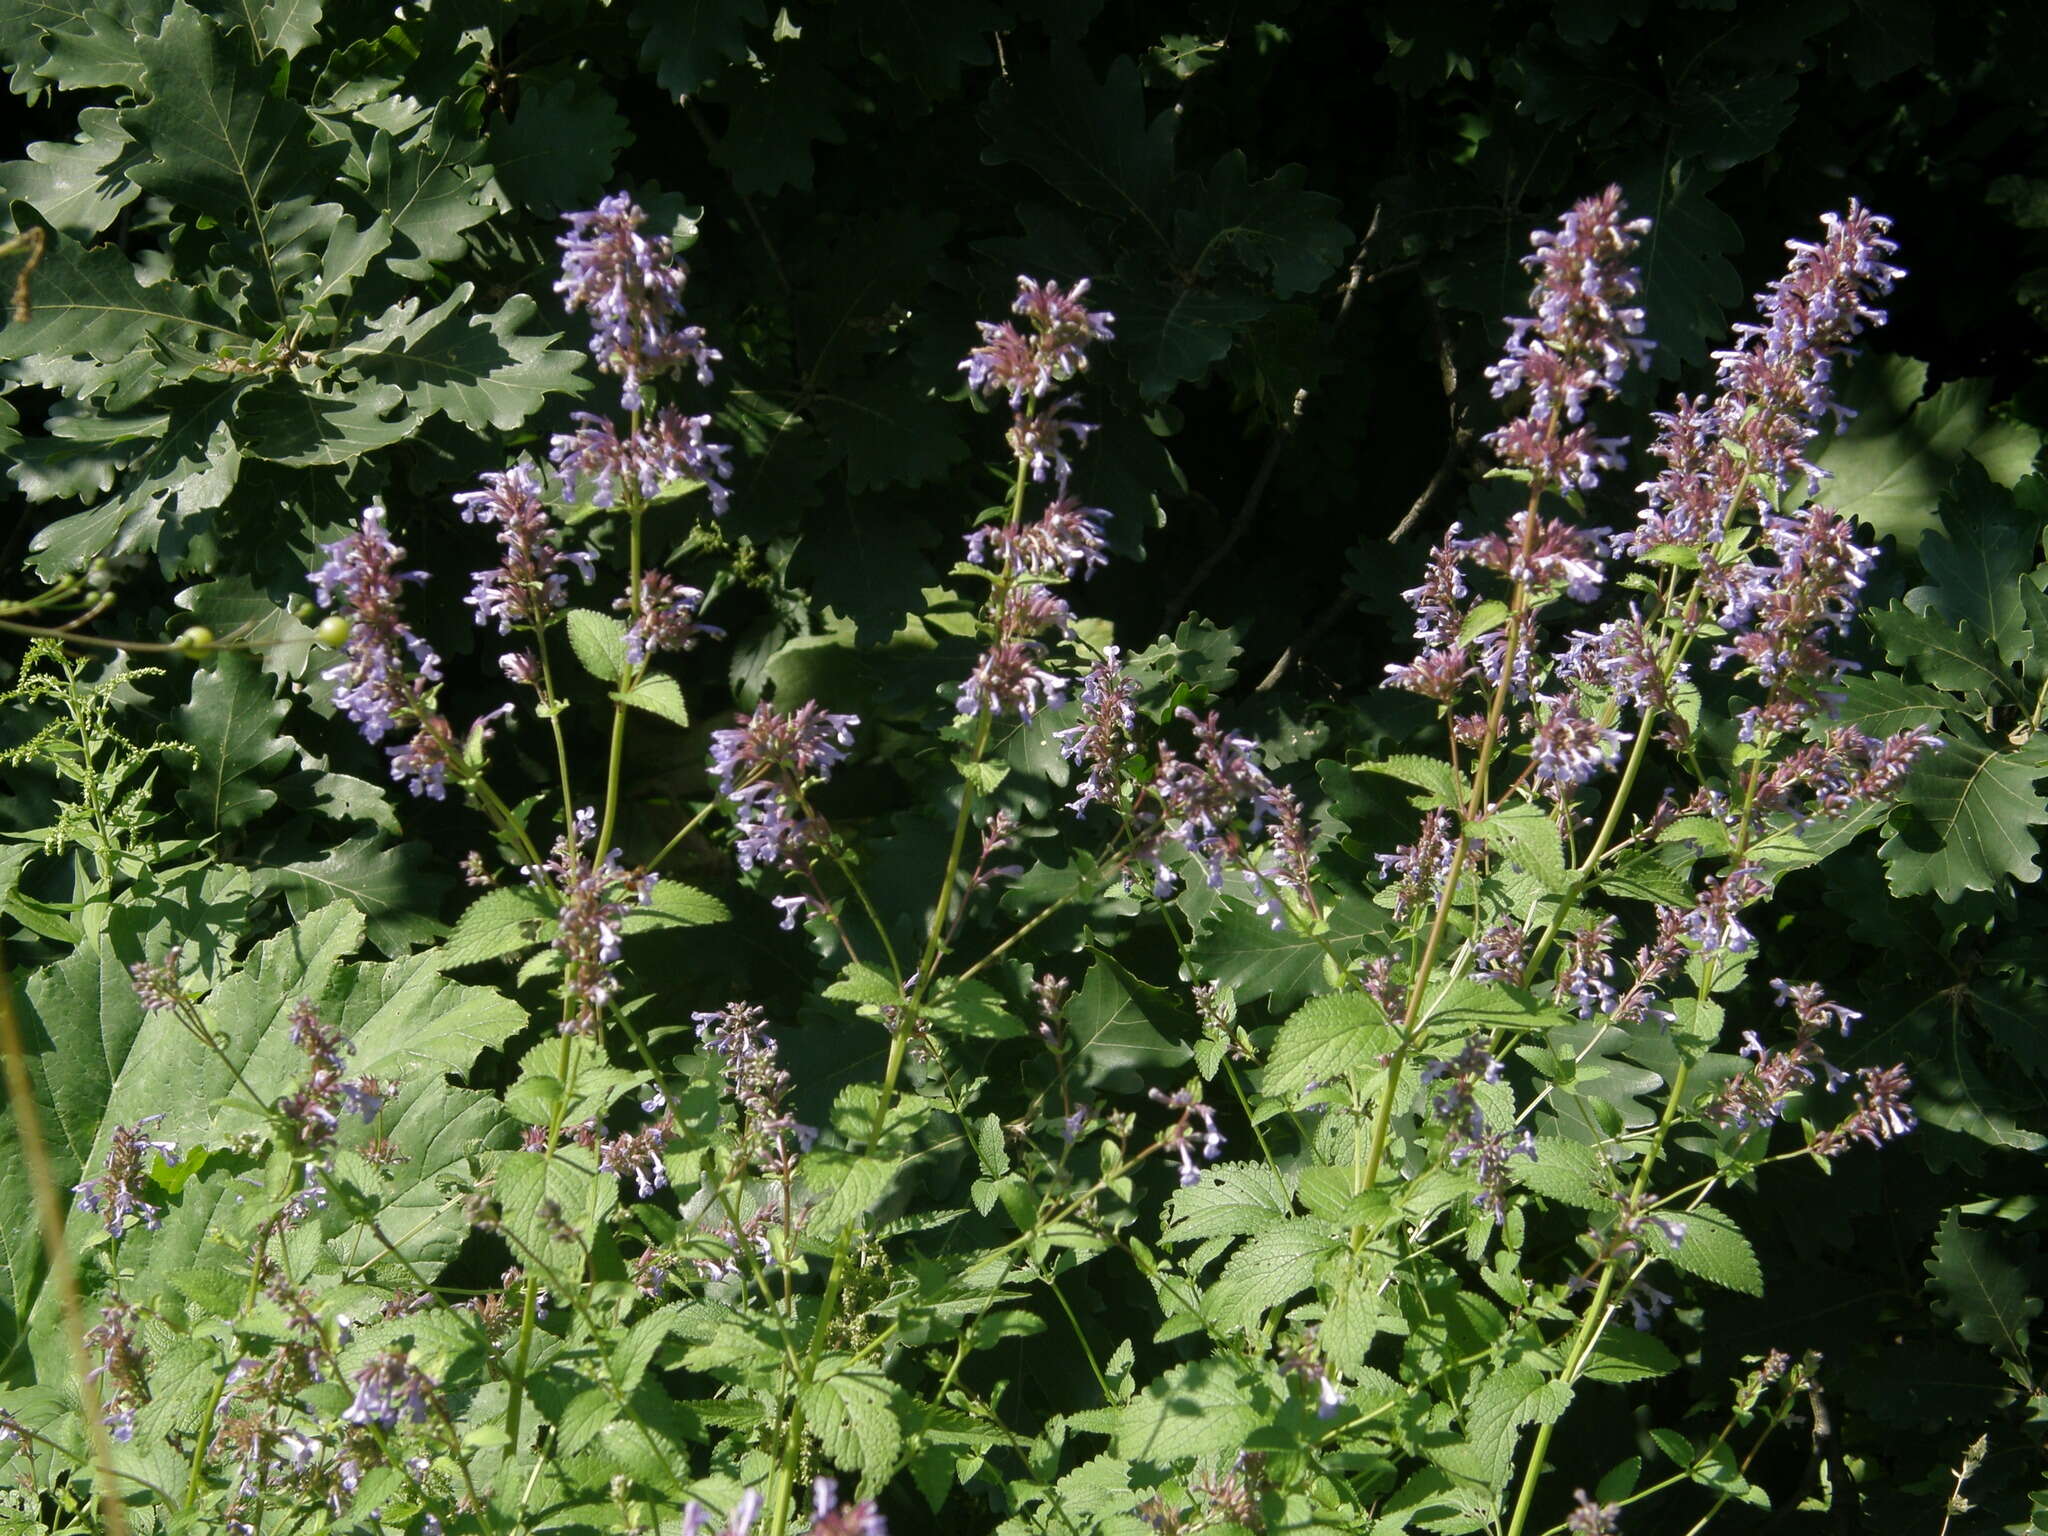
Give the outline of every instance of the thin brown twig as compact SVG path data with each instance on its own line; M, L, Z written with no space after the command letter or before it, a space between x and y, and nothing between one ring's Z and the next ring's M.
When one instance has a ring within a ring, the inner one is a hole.
M1429 507L1444 493L1477 439L1463 421L1463 414L1457 400L1458 377L1454 351L1439 307L1424 294L1424 303L1432 331L1440 383L1448 416L1449 434L1445 452L1431 478L1390 533L1386 542L1396 545L1412 531ZM1263 692L1277 687L1291 669L1356 602L1356 594L1347 586L1342 587L1299 638L1289 644L1254 691ZM1384 269L1377 278L1418 264L1411 262Z
M1266 491L1288 443L1305 412L1310 393L1305 385L1294 393L1288 418L1278 423L1232 525L1164 608L1160 629L1171 630L1201 587L1232 553L1252 527ZM1341 292L1337 313L1329 327L1333 336L1341 330L1362 287L1390 273L1368 273L1366 267L1369 251L1379 226L1380 211L1377 207L1367 230L1359 244Z

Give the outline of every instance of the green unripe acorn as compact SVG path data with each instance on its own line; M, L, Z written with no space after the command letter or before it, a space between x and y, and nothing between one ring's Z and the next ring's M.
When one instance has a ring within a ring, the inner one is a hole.
M340 615L330 615L320 621L314 632L315 641L321 646L330 649L338 649L345 644L351 632L350 621Z
M216 637L211 629L202 625L196 625L187 628L178 635L173 643L177 650L194 656L208 654L213 647Z

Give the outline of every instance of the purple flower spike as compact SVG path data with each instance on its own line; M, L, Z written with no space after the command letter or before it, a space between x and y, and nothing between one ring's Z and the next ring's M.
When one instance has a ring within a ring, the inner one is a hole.
M571 232L556 239L563 251L562 278L554 286L569 311L586 310L594 327L590 348L601 369L621 376L623 404L632 412L641 409L643 383L689 366L701 385L711 382L711 364L722 356L707 344L701 327L679 325L683 315L681 297L689 271L666 236L648 237L638 233L646 214L623 192L604 198L595 210L566 214Z
M1485 439L1505 463L1522 469L1567 492L1596 485L1599 471L1619 466L1619 441L1596 438L1582 420L1589 401L1613 394L1631 367L1644 365L1654 344L1642 338L1645 314L1638 303L1642 282L1632 257L1649 220L1627 220L1619 187L1611 186L1599 196L1581 201L1563 217L1556 232L1538 231L1530 238L1535 250L1523 263L1536 275L1530 296L1534 317L1509 318L1510 336L1501 361L1485 370L1496 399L1527 391L1528 410Z
M805 781L827 778L852 744L859 716L827 713L811 700L785 716L765 702L734 727L712 732L711 760L722 793L731 802L740 836L737 851L743 870L761 865L793 870L804 866L810 849L824 840L827 830L804 812L800 796Z
M724 630L696 622L695 617L705 595L697 589L680 584L661 571L643 572L639 616L632 621L625 634L625 657L634 666L644 665L651 654L663 651L689 651L701 637L723 638ZM613 605L616 610L629 611L632 605L628 598L620 598Z
M575 569L586 582L594 577L592 558L588 553L564 553L559 547L559 533L544 510L539 476L530 463L522 462L502 472L484 474L481 489L454 496L464 521L495 524L503 555L498 567L474 573L475 587L467 602L475 608L478 624L496 621L500 634L509 634L515 626L540 627L568 603L568 570Z
M161 1210L141 1197L152 1154L160 1154L168 1165L180 1161L175 1142L147 1137L144 1130L166 1118L162 1113L147 1117L130 1127L116 1127L111 1134L107 1160L99 1176L73 1186L81 1210L102 1215L108 1235L118 1238L135 1222L154 1232L160 1226Z
M335 683L334 702L371 743L377 742L417 715L423 684L440 679L440 657L401 620L400 599L403 583L425 580L425 572L402 572L396 567L405 552L387 536L383 508L373 506L362 513L357 531L323 548L326 561L311 578L320 606L343 613L352 623L343 661L323 672L323 678Z
M558 838L548 859L523 871L531 884L559 891L560 911L553 946L564 958L563 990L568 1010L559 1025L561 1034L594 1034L600 1017L620 987L614 971L622 956L623 923L629 904L644 906L651 899L657 876L645 870L627 870L616 848L598 860L591 847L596 837L596 812L587 808L577 811L573 837Z
M1082 723L1057 732L1063 757L1087 770L1080 793L1067 807L1082 817L1090 804L1116 805L1119 797L1121 771L1134 753L1134 736L1137 724L1134 686L1123 671L1119 648L1111 645L1084 681L1082 693Z
M728 445L706 442L704 434L712 419L709 415L690 416L667 406L622 439L612 420L585 412L571 413L578 430L551 438L551 458L572 497L580 495L583 483L589 482L591 504L605 509L616 505L621 485L629 487L643 500L651 499L666 487L683 481L703 484L715 516L725 513L730 494L723 482L731 476Z
M973 349L961 365L971 388L985 395L1006 394L1013 409L1021 407L1027 398L1042 399L1087 368L1086 350L1093 342L1111 340L1113 313L1086 310L1081 301L1090 289L1090 279L1081 279L1063 294L1056 282L1040 283L1026 276L1018 277L1020 293L1012 312L1030 322L1032 334L1027 336L1008 322L979 322L984 344Z
M436 1385L414 1368L403 1351L386 1350L371 1359L355 1376L357 1391L354 1399L342 1415L347 1423L362 1425L376 1424L387 1430L394 1429L402 1416L416 1424L425 1422L429 1413L429 1397Z

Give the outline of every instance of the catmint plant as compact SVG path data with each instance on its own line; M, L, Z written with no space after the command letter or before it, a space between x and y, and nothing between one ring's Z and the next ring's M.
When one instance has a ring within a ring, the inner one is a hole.
M887 1536L962 1498L1003 1532L1416 1527L1616 1533L1656 1491L1626 1463L1569 1500L1543 1484L1555 1434L1587 1389L1675 1370L1696 1284L1755 1289L1757 1262L1720 1198L1797 1158L1825 1171L1916 1129L1907 1066L1849 1055L1856 1008L1775 960L1769 902L1893 797L1941 737L1924 723L1875 737L1834 717L1876 555L1828 502L1814 444L1838 424L1838 371L1898 278L1887 224L1856 205L1827 218L1716 359L1716 389L1662 413L1627 528L1619 423L1625 386L1649 358L1641 219L1609 187L1531 238L1529 302L1485 376L1506 420L1484 443L1518 503L1496 527L1451 521L1405 593L1414 650L1371 679L1426 721L1426 749L1301 764L1173 638L1152 646L1076 609L1110 556L1111 510L1089 502L1084 382L1119 337L1088 282L1019 277L1008 318L983 322L954 379L962 409L999 415L988 442L1009 494L967 525L920 689L815 698L742 660L755 620L728 607L729 417L685 403L724 359L683 311L684 261L625 193L568 216L555 292L619 397L434 508L376 504L323 548L312 590L343 628L317 704L385 753L390 778L468 824L459 915L435 950L355 959L372 930L341 900L246 952L175 933L126 952L138 1040L199 1084L192 1108L123 1102L71 1192L94 1304L74 1335L112 1440L167 1449L117 1464L192 1521L236 1530L530 1531L566 1524L691 1536ZM1782 1429L1819 1368L1776 1352L1728 1389L1725 1426L1657 1430L1659 1452L1720 1494L1749 1487L1729 1437ZM395 534L437 516L477 551L462 563L490 709L461 731L443 710L454 667L414 626L422 600L458 611L462 582L406 566ZM728 987L637 937L726 923L730 907L754 901L768 987ZM863 776L905 759L916 804L877 807ZM658 722L661 774L636 783L628 749ZM732 689L733 710L695 721L684 684ZM1012 1399L1016 1375L1071 1366L1041 1403ZM41 1434L4 1398L0 1432L29 1451Z

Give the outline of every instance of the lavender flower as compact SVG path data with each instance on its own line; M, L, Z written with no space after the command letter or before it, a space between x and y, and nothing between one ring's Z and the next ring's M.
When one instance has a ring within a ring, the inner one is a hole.
M394 1429L402 1416L416 1424L425 1422L429 1413L429 1398L436 1384L412 1367L405 1351L386 1349L371 1359L355 1374L356 1395L342 1415L345 1422L360 1425L375 1424L386 1430Z
M1561 798L1568 798L1569 791L1591 780L1616 760L1626 735L1586 717L1576 696L1569 695L1537 698L1545 712L1532 733L1530 750L1533 779L1552 788Z
M1156 1103L1179 1112L1178 1120L1162 1135L1162 1144L1174 1152L1180 1164L1179 1184L1184 1188L1191 1188L1199 1182L1200 1170L1188 1146L1200 1125L1202 1159L1213 1162L1220 1156L1226 1140L1218 1127L1214 1109L1198 1100L1193 1089L1185 1088L1169 1094L1155 1087L1148 1090L1148 1096Z
M1615 920L1609 916L1600 916L1571 934L1556 980L1554 995L1557 1001L1576 1000L1578 1016L1583 1020L1613 1009L1618 994L1610 980L1614 973L1614 964L1608 951L1615 932Z
M301 1147L319 1150L333 1145L343 1112L356 1114L368 1125L397 1093L397 1084L370 1077L345 1079L346 1059L354 1049L347 1039L326 1025L311 1000L300 999L291 1015L291 1040L307 1056L308 1074L296 1091L280 1100L277 1107L291 1126ZM308 1170L308 1207L324 1204L324 1193L316 1176Z
M1046 651L1040 642L1028 639L1010 639L997 642L979 658L974 668L963 683L955 701L956 713L965 716L1014 713L1020 721L1029 719L1048 707L1056 707L1065 700L1066 681L1038 664Z
M1620 1505L1600 1503L1588 1496L1583 1489L1574 1490L1575 1508L1566 1520L1565 1529L1572 1536L1620 1536Z
M116 1296L103 1305L99 1322L82 1336L85 1349L99 1353L99 1361L88 1374L88 1379L101 1387L102 1423L111 1431L113 1440L125 1443L133 1439L137 1411L149 1398L146 1375L147 1355L136 1334L137 1309Z
M1415 906L1435 898L1449 874L1456 847L1445 812L1433 808L1424 814L1415 844L1399 846L1393 854L1375 855L1383 876L1396 879L1394 914L1397 921L1404 919Z
M798 1153L810 1147L818 1132L797 1122L781 1103L791 1085L791 1076L778 1065L776 1043L766 1034L762 1008L736 1001L719 1010L692 1014L701 1044L720 1058L720 1071L730 1098L740 1112L740 1129L736 1144L737 1156L774 1174L792 1170Z
M1008 322L979 322L984 344L973 349L961 364L970 388L985 395L1006 395L1013 409L1021 408L1028 399L1042 399L1087 367L1086 350L1092 342L1112 340L1114 314L1087 310L1081 302L1090 288L1090 279L1081 279L1063 294L1056 282L1040 283L1021 275L1013 313L1031 322L1032 332L1028 337Z
M700 484L706 489L714 516L726 511L730 494L724 482L730 478L729 446L707 441L704 434L713 421L709 415L687 416L672 407L664 407L622 438L612 420L582 411L570 414L577 430L551 438L550 456L571 497L579 497L588 481L590 502L601 509L615 506L621 486L648 502L672 485Z
M1305 1330L1301 1342L1283 1354L1279 1362L1283 1370L1317 1397L1317 1418L1326 1421L1335 1417L1345 1401L1344 1394L1320 1347L1314 1325L1309 1325Z
M689 365L701 386L711 381L711 364L722 356L707 345L701 327L679 325L687 269L667 237L640 235L646 214L622 192L604 198L595 210L566 214L571 230L556 241L563 250L562 277L554 286L570 312L586 309L594 326L590 349L602 370L622 376L622 401L629 411L641 409L643 383Z
M558 929L552 947L564 957L562 988L568 1011L558 1027L563 1034L594 1034L600 1017L620 988L614 970L622 956L623 923L628 903L644 906L651 898L657 877L648 871L627 869L617 848L598 859L585 849L595 841L596 813L588 808L577 811L574 835L558 838L547 861L522 871L534 887L558 893Z
M702 1505L693 1499L686 1504L683 1514L682 1536L748 1536L765 1505L765 1498L757 1489L749 1489L740 1496L727 1523L714 1533L708 1529L709 1515Z
M1613 394L1630 367L1645 364L1653 343L1643 340L1644 314L1638 303L1641 276L1630 259L1649 221L1626 221L1619 187L1611 186L1599 196L1581 201L1562 218L1558 232L1537 231L1530 237L1534 252L1523 262L1537 277L1529 295L1534 317L1509 319L1510 336L1501 361L1486 370L1496 399L1527 390L1528 411L1485 439L1503 461L1563 490L1593 487L1601 470L1618 465L1617 443L1594 437L1583 421L1585 406L1593 398Z
M142 1011L150 1013L176 1010L193 1000L179 985L179 968L182 955L182 945L169 947L158 962L136 962L129 967L130 979Z
M697 589L682 585L660 571L646 571L642 576L639 611L627 628L624 643L626 661L635 667L644 665L650 655L663 651L689 651L702 637L723 638L724 630L695 622L704 594ZM618 610L631 610L631 598L619 598L612 606Z
M1465 646L1460 645L1448 648L1424 650L1411 664L1391 663L1385 665L1382 686L1416 693L1446 704L1454 700L1474 671L1471 655Z
M814 1511L809 1536L888 1536L887 1524L873 1500L839 1503L837 1479L820 1475L813 1482Z
M1825 419L1840 423L1846 414L1831 398L1834 364L1861 331L1886 319L1869 301L1889 291L1904 272L1890 264L1889 221L1873 215L1852 200L1846 214L1824 214L1821 243L1787 242L1794 255L1787 274L1756 299L1763 323L1737 326L1738 345L1716 355L1721 392L1713 401L1680 398L1672 412L1655 418L1661 430L1650 452L1667 467L1638 490L1647 498L1637 529L1623 541L1639 555L1665 545L1702 549L1719 541L1742 510L1776 511L1766 487L1783 491L1801 479L1812 489L1822 476L1807 454Z
M1133 738L1137 723L1134 686L1122 668L1120 648L1109 645L1082 685L1082 722L1055 733L1065 759L1087 770L1079 794L1068 806L1079 818L1091 804L1117 804L1123 769L1135 751Z
M1226 862L1293 888L1301 880L1297 893L1306 897L1306 845L1297 810L1283 816L1279 791L1257 761L1258 746L1247 737L1225 731L1215 711L1200 717L1183 705L1175 713L1195 730L1196 748L1193 757L1183 757L1164 744L1159 750L1156 789L1165 812L1165 829L1206 865L1209 885L1220 888ZM1258 872L1250 862L1247 839L1256 839L1271 823L1289 822L1293 830L1276 869Z
M383 526L384 510L374 506L363 511L356 532L322 549L327 561L311 578L321 606L343 612L351 621L344 660L321 675L335 684L334 701L373 744L397 730L412 729L412 737L390 751L392 779L406 783L412 795L443 799L449 770L463 761L453 726L432 707L433 685L441 679L439 656L402 621L398 604L404 582L424 580L423 572L400 572L395 568L404 551L391 542ZM488 739L492 722L509 712L509 706L482 717L470 731L477 741Z
M1421 1075L1423 1084L1444 1083L1431 1097L1430 1114L1444 1129L1448 1163L1457 1168L1471 1161L1480 1189L1473 1202L1498 1224L1506 1220L1510 1158L1518 1154L1536 1160L1535 1140L1530 1132L1491 1131L1474 1095L1478 1084L1500 1082L1502 1069L1479 1036L1472 1037L1457 1057L1426 1063Z
M559 549L559 536L542 503L540 479L530 463L523 461L502 472L484 474L481 489L454 496L465 522L495 524L503 555L498 567L474 573L475 586L467 602L475 608L478 624L496 621L500 634L509 634L515 626L542 627L569 602L567 572L573 568L588 582L594 576L592 557L586 553L565 553Z
M1459 604L1468 594L1461 567L1465 542L1460 539L1461 524L1453 522L1429 556L1423 583L1400 594L1416 613L1414 637L1431 649L1451 646L1457 639L1465 615Z
M1884 1068L1864 1068L1858 1073L1863 1087L1854 1095L1857 1110L1839 1126L1815 1139L1814 1150L1824 1156L1837 1156L1854 1140L1861 1140L1875 1148L1916 1128L1917 1117L1904 1098L1913 1086L1902 1064Z
M1107 564L1107 542L1102 526L1112 515L1101 509L1083 506L1075 497L1063 496L1050 502L1038 518L1015 527L1006 522L987 524L971 532L966 539L968 558L976 564L1001 568L1019 575L1085 577Z
M326 563L311 577L321 607L344 612L351 622L343 661L323 672L323 678L335 683L334 702L373 744L418 716L422 684L440 679L440 657L403 622L399 611L403 583L425 580L425 572L402 572L396 568L405 551L391 541L384 527L384 509L373 506L363 511L356 532L322 548Z
M164 1113L146 1117L130 1127L116 1126L111 1134L106 1162L99 1176L73 1186L81 1210L103 1215L107 1233L118 1240L132 1223L139 1222L152 1232L160 1228L161 1209L141 1197L152 1154L161 1155L166 1163L174 1166L180 1161L175 1142L144 1136L145 1129L164 1120Z
M634 1177L638 1198L650 1199L657 1191L668 1186L669 1181L663 1157L663 1149L672 1123L665 1114L663 1119L631 1133L623 1133L600 1147L599 1167L602 1171Z
M1505 531L1461 541L1457 547L1475 565L1536 588L1563 586L1568 596L1579 602L1590 602L1599 596L1604 579L1603 553L1610 530L1603 528L1581 528L1557 519L1541 518L1525 510L1512 514Z
M1747 952L1755 937L1739 920L1739 912L1770 891L1757 866L1740 866L1717 878L1709 878L1693 909L1684 916L1683 925L1686 935L1698 943L1703 953L1720 949L1736 955Z
M721 792L732 805L740 839L737 853L743 870L762 865L793 870L826 835L826 829L803 811L802 793L807 782L827 779L853 743L852 729L860 723L857 715L827 713L813 700L784 715L767 702L739 718L737 726L712 732L711 759Z

